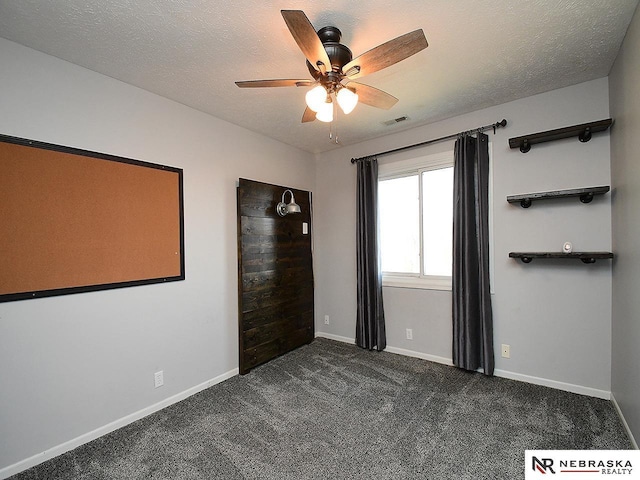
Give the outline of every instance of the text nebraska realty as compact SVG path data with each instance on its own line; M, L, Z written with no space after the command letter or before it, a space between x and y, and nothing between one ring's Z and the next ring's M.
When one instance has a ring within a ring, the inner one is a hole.
M559 463L561 472L565 469L599 469L601 474L609 475L610 474L616 475L614 474L630 475L633 467L630 460L560 460Z

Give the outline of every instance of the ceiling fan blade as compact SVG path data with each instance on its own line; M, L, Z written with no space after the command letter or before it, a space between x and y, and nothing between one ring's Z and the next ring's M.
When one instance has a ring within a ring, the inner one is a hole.
M371 106L383 109L388 110L398 102L397 98L383 91L371 86L354 82L349 82L347 85L349 89L354 89L358 97L358 101Z
M353 79L366 75L385 68L403 60L426 48L428 44L422 28L398 37L380 45L368 51L349 62L343 68L343 72L348 78Z
M316 70L323 72L332 70L331 63L324 47L313 26L302 10L281 10L281 13L294 39L305 56Z
M274 79L270 80L261 80L239 81L235 82L238 87L243 88L279 87L300 86L309 86L315 83L314 81L306 79Z
M306 107L302 117L302 123L313 122L316 118L316 112L315 112L308 107Z

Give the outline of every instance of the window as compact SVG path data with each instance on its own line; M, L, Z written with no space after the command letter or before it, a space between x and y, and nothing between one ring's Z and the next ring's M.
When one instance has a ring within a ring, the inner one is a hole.
M414 288L451 289L453 214L453 151L412 160L380 165L379 172L379 197L380 243L384 286L401 286Z

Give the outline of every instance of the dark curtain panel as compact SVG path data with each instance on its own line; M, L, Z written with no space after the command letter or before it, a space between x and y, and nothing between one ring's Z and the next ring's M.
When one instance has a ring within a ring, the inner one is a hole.
M483 366L485 375L493 375L494 367L492 310L491 305L489 271L488 187L489 177L488 136L478 132L477 138L467 135L462 136L455 142L454 187L454 224L452 285L453 307L453 362L455 366L468 370L475 370Z
M363 348L381 351L386 347L386 335L382 294L382 281L379 250L378 245L378 167L377 158L357 161L357 303L356 344Z

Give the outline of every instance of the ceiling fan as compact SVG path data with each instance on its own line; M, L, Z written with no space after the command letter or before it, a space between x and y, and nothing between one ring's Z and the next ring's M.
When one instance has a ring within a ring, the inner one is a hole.
M350 113L359 101L370 106L385 109L391 108L399 99L381 90L352 80L380 70L403 60L419 52L428 46L424 33L421 29L399 36L368 51L354 59L349 48L339 42L342 35L338 28L331 26L322 27L317 33L303 10L281 10L282 15L293 37L306 58L307 67L313 79L282 79L239 81L235 82L239 88L284 87L292 86L303 87L314 86L306 95L307 106L302 117L303 123L317 119L326 122L333 121L334 104L333 97L345 114Z

